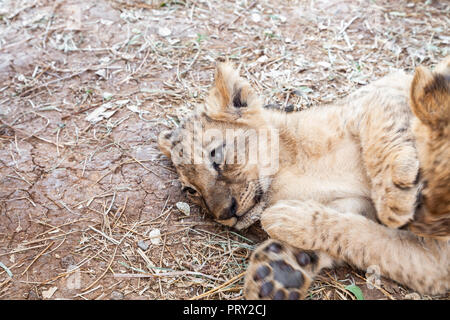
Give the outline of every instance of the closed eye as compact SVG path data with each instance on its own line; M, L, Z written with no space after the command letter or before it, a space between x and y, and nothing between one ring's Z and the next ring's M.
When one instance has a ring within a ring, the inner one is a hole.
M217 171L220 171L220 164L223 163L223 150L225 146L225 144L223 144L223 145L217 148L212 150L210 153L210 157L212 164L213 168Z
M181 190L184 192L188 192L189 194L193 195L197 194L197 191L194 189L190 187L185 187Z

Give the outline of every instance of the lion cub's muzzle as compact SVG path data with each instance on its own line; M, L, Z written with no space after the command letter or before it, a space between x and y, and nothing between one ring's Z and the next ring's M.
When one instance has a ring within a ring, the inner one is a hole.
M229 206L223 209L219 216L216 216L216 221L224 225L232 227L237 223L238 219L238 213L237 215L239 205L238 204L237 200L233 197L232 196L231 201L231 202Z
M218 218L218 219L222 220L226 220L236 216L238 205L236 200L233 196L231 200L231 205L227 208L225 208Z

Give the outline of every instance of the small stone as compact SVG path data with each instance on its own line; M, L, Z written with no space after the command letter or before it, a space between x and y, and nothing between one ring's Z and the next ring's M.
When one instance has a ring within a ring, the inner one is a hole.
M37 293L33 290L30 290L28 293L27 300L41 300L41 299Z
M106 69L101 69L96 72L94 73L97 75L101 77L101 78L105 78L106 80Z
M160 230L158 229L153 229L149 234L150 239L152 244L157 245L159 245L161 241L160 232Z
M190 208L189 204L188 204L184 202L178 202L177 201L176 206L184 215L189 216L190 216Z
M103 95L102 94L104 100L110 100L113 96L113 94L109 92L104 92Z
M414 292L412 293L406 294L404 297L405 299L410 300L419 300L423 299L421 297L418 293Z
M113 291L111 294L111 300L123 300L124 298L124 294L120 292L116 291Z
M261 19L261 15L257 13L253 13L251 16L252 21L256 23L260 22L262 18Z
M170 33L172 33L170 29L166 27L160 27L158 30L158 34L163 37L167 37L168 36L172 34Z
M270 59L265 55L263 55L256 60L258 63L264 63Z
M145 251L149 248L149 246L145 241L141 240L140 241L139 240L137 244L138 246L138 247Z
M26 82L26 77L22 74L21 74L18 76L18 80L22 82Z

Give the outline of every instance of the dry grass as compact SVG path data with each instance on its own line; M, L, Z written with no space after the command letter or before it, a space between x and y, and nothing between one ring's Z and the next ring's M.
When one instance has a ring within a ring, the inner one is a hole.
M241 70L268 102L303 109L315 104L333 101L397 68L412 70L418 64L432 65L450 53L449 6L446 2L364 1L151 1L109 0L92 1L0 0L0 298L5 299L111 299L242 299L242 278L250 253L261 237L256 227L241 234L217 225L192 206L190 216L185 216L174 205L183 200L173 167L157 150L156 137L161 128L176 126L179 119L204 97L212 81L212 73L216 59L227 57L240 66ZM354 282L362 288L366 297L377 299L412 298L411 292L386 279L374 290L365 289L365 274L346 268L324 272L310 290L312 299L355 299L344 287ZM447 297L418 297L427 299Z

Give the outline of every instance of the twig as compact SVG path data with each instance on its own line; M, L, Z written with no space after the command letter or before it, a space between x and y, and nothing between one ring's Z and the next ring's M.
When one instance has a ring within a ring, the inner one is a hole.
M45 32L43 42L42 40L42 45L44 49L46 48L46 44L48 33L49 30L52 23L54 14L56 10L62 3L61 1L55 1L51 11L49 20L47 24Z
M22 252L35 249L40 248L45 246L45 243L44 245L40 245L32 247L25 248L21 249L14 250L9 252L0 254L0 256L4 256L9 255L16 253Z
M128 196L126 196L124 205L122 207L119 215L113 223L112 226L113 230L115 227L115 226L122 216L122 215L124 212L126 208L128 201Z
M100 277L99 277L84 289L81 290L83 293L87 291L91 288L99 281L104 277L110 268L115 258L117 250L118 250L119 245L118 244L115 248L114 252L110 261L108 265L105 269L105 270Z
M114 274L115 279L116 278L142 278L163 277L174 277L190 275L195 276L199 276L207 278L216 281L221 279L219 279L199 272L187 271L174 271L172 272L162 273L148 274L150 273L134 274Z
M110 237L104 233L98 230L91 226L89 226L90 229L98 233L104 237L108 240L115 244L115 245L119 245L120 243L119 241L115 240L116 239Z
M50 243L43 251L42 251L36 256L27 268L23 271L21 275L24 275L28 270L34 263L37 259L43 255L55 242Z
M188 300L197 300L208 296L225 287L237 281L242 278L245 274L246 273L245 271L227 281L221 285L208 291L204 293L194 297Z

